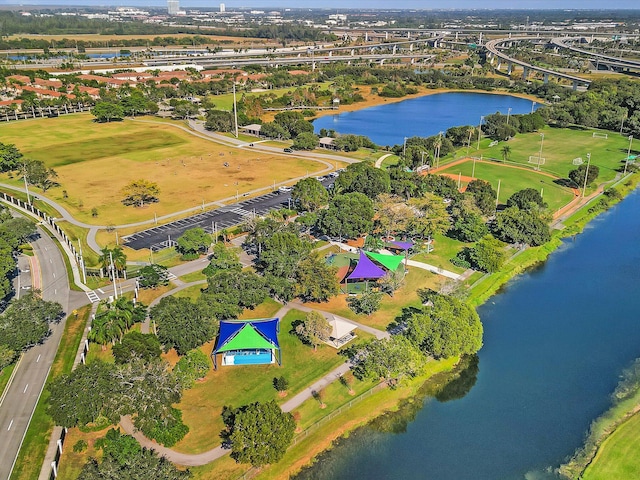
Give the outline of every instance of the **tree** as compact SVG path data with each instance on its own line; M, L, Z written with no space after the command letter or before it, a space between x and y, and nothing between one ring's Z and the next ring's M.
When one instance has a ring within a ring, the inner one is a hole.
M147 203L155 203L159 201L158 196L160 192L158 185L154 182L142 179L141 179L130 182L121 190L121 194L125 197L121 200L123 204L143 207Z
M311 132L303 132L294 138L292 147L297 150L311 150L315 149L318 145L319 137Z
M96 314L92 322L91 329L87 336L89 340L102 345L104 347L109 343L115 344L116 340L121 340L125 332L137 321L144 320L144 316L145 307L134 306L133 302L125 297L119 297L118 299L110 303L103 301L101 305L106 309Z
M473 197L477 206L484 215L491 215L495 212L497 193L490 184L489 182L477 179L470 181L465 192L473 196Z
M24 163L23 170L23 175L26 176L28 182L33 185L40 187L44 191L56 185L55 178L57 178L57 174L55 170L51 168L47 168L43 162L39 160L29 160Z
M470 306L455 298L442 295L434 295L431 299L432 305L424 306L421 311L414 312L408 319L405 335L423 351L437 358L447 358L458 355L475 353L481 348L483 328L476 311Z
M286 378L282 375L279 377L274 377L273 382L274 387L277 391L281 393L286 392L287 389L289 385L289 383Z
M12 350L5 344L0 344L0 374L5 367L11 364L16 357L16 351Z
M503 160L504 161L506 162L509 158L511 153L511 148L509 145L505 145L501 148L501 152Z
M217 110L212 109L207 111L206 115L205 128L208 130L224 132L230 132L234 130L235 126L234 118L232 113L227 111Z
M177 240L177 251L181 253L184 259L194 259L207 250L212 242L211 236L199 227L186 230Z
M234 249L227 247L222 241L214 244L210 258L210 264L201 272L208 277L212 276L219 271L231 270L238 271L242 269L242 265L240 262L238 255Z
M54 379L48 389L51 393L48 411L56 424L68 428L93 422L102 414L114 422L119 419L116 406L117 396L113 381L113 373L116 367L99 360L87 364L81 364L69 374L64 374Z
M376 198L380 193L388 193L390 190L390 178L388 173L384 170L376 168L368 162L359 162L361 163L350 164L342 174L337 179L334 185L337 192L346 193L359 192L372 199Z
M269 122L262 124L260 134L270 138L282 140L287 140L291 138L289 131L281 125L277 123L273 122Z
M301 238L298 234L290 232L277 232L265 241L264 248L259 263L264 272L279 276L286 278L294 278L298 264L302 259L308 256L314 246L308 240Z
M254 466L261 466L278 462L283 456L292 441L295 429L295 422L292 414L281 410L274 400L264 403L257 402L238 409L233 415L233 422L229 427L231 432L229 437L232 445L232 457L239 463L249 463Z
M107 247L102 248L99 258L100 267L108 272L110 278L113 278L115 272L124 271L126 267L126 262L127 258L122 247L117 246L111 249ZM113 270L112 267L112 262L113 264Z
M58 302L43 301L36 290L30 292L12 301L0 317L0 342L9 349L19 353L41 342L49 335L51 323L59 321L63 314L62 306Z
M539 246L549 241L551 237L548 225L538 212L529 210L521 210L515 206L506 209L500 212L496 216L496 220L493 226L494 235L501 240L508 243L519 243L528 244L534 246Z
M113 347L113 355L117 364L121 364L129 362L133 359L138 358L148 362L159 359L161 354L160 342L155 334L145 334L135 331L131 331L124 335L120 343L116 343Z
M411 378L421 373L426 363L426 358L409 339L399 334L386 339L376 339L359 348L351 361L355 361L354 373L358 378L383 379L393 386L400 382L405 378Z
M585 175L587 180L587 186L591 185L597 178L599 174L599 167L595 165L589 165L588 170L586 164L582 164L575 169L569 172L568 177L577 187L582 188L584 184L585 180Z
M415 210L410 207L399 197L387 194L381 194L376 202L375 207L377 214L377 222L381 231L388 237L393 233L401 233L406 231L410 222L414 218Z
M191 478L191 474L188 470L184 471L179 470L168 460L164 457L158 457L154 450L143 448L139 454L129 456L126 464L120 465L117 460L110 456L104 456L101 462L96 459L92 458L85 464L77 480L120 480L127 479L148 480L185 480Z
M325 187L317 180L311 177L307 177L299 181L293 188L291 195L291 199L299 210L300 211L308 211L313 212L328 203L329 195Z
M317 350L317 346L329 338L332 331L332 327L324 316L320 313L314 310L312 310L306 314L304 321L296 326L296 334L307 343L313 346L314 350Z
M110 102L102 101L96 103L91 112L96 118L96 122L102 123L114 121L121 121L124 117L124 110L122 106L116 103Z
M95 447L103 450L104 457L111 457L118 465L122 466L128 463L132 457L141 454L142 450L141 446L135 438L129 435L124 435L120 433L120 429L110 428L105 437L97 439L95 443Z
M490 236L488 236L477 242L475 246L470 249L469 255L472 266L476 269L489 273L497 272L503 265L506 260L505 244L502 242Z
M143 267L139 272L138 283L141 288L150 288L154 289L160 286L168 285L169 281L169 275L168 268L162 265L156 264L152 264Z
M199 349L195 349L190 351L180 359L174 368L174 372L184 388L191 388L196 381L205 377L211 367L211 359Z
M328 265L319 255L312 254L301 260L297 266L295 280L296 280L295 293L305 301L324 302L339 293L339 283L336 275L337 269Z
M0 223L0 236L2 237L15 249L20 245L26 242L30 237L36 233L36 226L34 222L24 217L16 217L14 218L10 218Z
M368 291L359 296L347 297L347 303L349 308L357 314L361 314L370 315L379 309L383 293Z
M228 270L230 271L219 271L207 278L208 287L203 291L202 300L206 301L208 306L212 307L214 303L224 306L228 313L228 315L220 311L216 313L217 318L228 318L231 316L237 316L242 308L248 308L253 309L265 299L267 292L264 278L251 271ZM215 308L209 312L215 313Z
M159 303L150 309L150 316L157 326L158 338L166 349L175 348L180 355L184 355L188 351L198 347L215 337L218 327L218 322L207 309L205 304L199 302L194 304L190 299L170 296L161 299Z
M21 161L23 154L19 150L14 144L5 144L0 142L0 172L6 172L19 169L22 162Z
M466 211L457 217L454 223L453 228L452 235L459 240L465 242L473 242L478 240L488 234L489 229L482 217L479 214L472 211Z
M527 210L545 208L548 206L544 201L540 193L536 189L530 188L525 188L525 189L518 191L511 195L507 201L507 206L510 207L515 206L522 210Z
M336 195L331 201L328 208L320 212L318 227L324 233L332 236L344 238L354 238L363 233L369 232L374 225L372 220L374 215L373 202L365 195L361 193L355 192L342 195Z
M423 197L409 199L408 205L412 208L414 213L409 223L409 233L420 238L432 237L436 234L443 234L449 229L451 224L450 217L445 204L441 197L426 192Z

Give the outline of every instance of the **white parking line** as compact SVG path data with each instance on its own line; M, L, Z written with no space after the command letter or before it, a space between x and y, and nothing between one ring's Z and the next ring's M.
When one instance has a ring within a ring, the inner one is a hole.
M10 423L8 428L7 429L8 432L10 430L12 425L14 421L13 418Z
M41 357L41 355L38 355L37 360L36 358L36 363L38 363Z
M27 383L23 391L23 394L26 393L28 386L28 385Z

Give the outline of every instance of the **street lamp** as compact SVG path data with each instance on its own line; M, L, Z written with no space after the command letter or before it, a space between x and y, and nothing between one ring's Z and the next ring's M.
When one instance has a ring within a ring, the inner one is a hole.
M484 115L480 117L480 122L478 128L478 135L477 146L477 150L479 150L479 146L481 134L481 126L484 119Z
M585 177L583 187L582 196L584 199L587 184L588 174L590 163L590 158L591 154L589 153L587 153L587 158L588 160L586 169L585 173Z
M403 158L406 158L406 144L407 138L405 135L403 142Z
M537 164L537 170L540 171L540 167L542 155L543 145L544 137L544 133L541 133L541 140L540 147L539 156Z
M510 114L512 110L511 106L510 108L509 106L508 111L506 122L506 125L510 124L509 123Z
M534 101L532 102L531 113L534 113L535 105L536 107L537 102Z
M629 138L629 143L628 152L626 160L624 169L623 176L626 175L628 164L630 157L631 146L632 146L633 135L629 135L628 140Z

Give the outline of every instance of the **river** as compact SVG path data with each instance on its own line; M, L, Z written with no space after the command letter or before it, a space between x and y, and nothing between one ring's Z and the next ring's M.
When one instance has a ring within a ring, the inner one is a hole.
M470 389L463 398L441 401L431 398L423 399L416 405L357 430L319 458L315 466L298 475L297 479L397 479L478 480L555 478L548 471L558 466L581 445L590 422L610 406L610 395L618 382L621 371L640 355L640 192L636 192L592 222L583 233L567 240L545 263L516 278L478 310L484 325L484 345L478 355L477 371L471 370L459 396Z
M519 114L530 113L536 106L535 102L510 95L479 93L439 93L376 106L351 112L323 116L313 121L315 132L319 133L320 129L334 130L343 134L367 135L377 145L390 146L403 143L404 137L418 136L423 137L434 135L451 127L465 125L478 125L482 116L499 112L506 115L511 108L511 114Z

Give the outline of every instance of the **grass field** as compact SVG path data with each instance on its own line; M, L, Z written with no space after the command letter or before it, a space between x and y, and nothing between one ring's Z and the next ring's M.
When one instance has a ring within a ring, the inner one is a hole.
M312 348L302 344L296 335L291 333L293 321L304 319L304 312L292 310L281 320L279 339L283 358L282 366L275 365L256 365L237 367L218 367L217 371L211 370L204 380L184 392L181 403L177 405L183 412L183 419L190 429L186 437L173 448L178 451L197 453L211 449L220 444L219 433L224 427L220 414L224 405L241 406L252 402L276 399L281 403L286 400L278 397L272 383L274 377L284 375L289 382L289 392L296 393L344 362L344 358L337 355L337 350L323 345L314 352ZM201 348L208 355L213 347L211 342Z
M171 213L245 192L307 174L311 174L325 168L324 164L291 156L264 153L224 146L192 135L168 124L155 124L130 121L96 124L90 114L73 114L54 119L40 119L1 125L0 132L3 143L14 143L29 158L41 160L57 171L60 185L47 191L47 196L61 203L79 220L100 225L132 223ZM156 182L160 188L159 202L142 208L123 206L121 191L128 182L141 178ZM22 186L19 178L9 178L5 173L0 180ZM92 216L92 208L97 208L97 216Z
M583 480L631 479L640 478L640 415L636 414L616 429L614 433L603 442L596 456L584 473Z
M627 136L621 136L613 132L603 132L608 134L608 139L591 137L594 130L575 128L552 128L548 127L542 130L544 134L542 157L546 160L541 169L562 178L566 178L569 171L576 168L572 163L573 159L580 157L586 164L587 160L587 153L591 153L591 165L597 165L600 169L599 183L615 178L615 170L623 164L622 160L626 158L629 141ZM519 134L507 142L500 142L493 147L488 147L480 152L486 157L502 160L502 147L507 144L511 149L509 161L533 167L529 162L529 156L537 156L540 150L541 136L537 133Z
M558 185L551 177L532 171L524 170L497 163L475 162L475 178L483 179L490 182L494 189L498 189L498 179L500 183L499 201L504 204L512 194L525 188L533 188L539 191L543 188L543 198L553 212L557 210L571 201L574 197L573 192L568 188ZM438 172L454 175L459 174L470 177L474 168L472 160L450 167ZM467 182L462 181L460 185L464 186Z
M7 385L12 373L16 366L17 361L5 367L4 367L0 373L0 395L1 397L4 390Z

